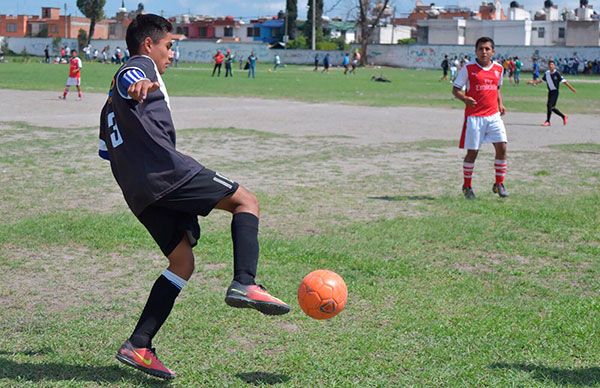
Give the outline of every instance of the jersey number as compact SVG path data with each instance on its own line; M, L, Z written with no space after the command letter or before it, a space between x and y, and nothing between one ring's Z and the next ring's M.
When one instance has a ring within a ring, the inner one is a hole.
M114 149L123 143L123 139L119 131L117 124L114 120L115 116L114 112L110 112L107 117L108 121L108 125L111 132L110 134L111 142Z

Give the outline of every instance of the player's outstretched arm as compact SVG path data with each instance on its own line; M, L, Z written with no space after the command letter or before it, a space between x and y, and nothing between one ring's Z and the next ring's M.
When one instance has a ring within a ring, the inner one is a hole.
M576 90L569 82L565 81L564 84L574 93L576 93Z
M143 103L149 93L154 91L160 88L160 84L157 82L152 82L146 79L141 80L135 83L131 84L127 91L129 96L140 103Z

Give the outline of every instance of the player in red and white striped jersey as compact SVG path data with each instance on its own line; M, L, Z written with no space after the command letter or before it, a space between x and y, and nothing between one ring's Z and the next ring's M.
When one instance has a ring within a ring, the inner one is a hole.
M467 153L464 159L463 168L464 181L462 190L467 199L474 199L475 195L472 186L472 178L475 161L482 144L493 143L495 150L495 166L496 178L492 191L502 197L507 197L508 193L503 185L507 169L506 153L507 147L507 141L506 130L501 117L505 112L502 96L500 89L503 77L503 67L492 60L494 53L494 41L486 36L476 40L476 60L467 63L459 72L453 84L453 95L465 103L465 117L460 142L460 148L467 148Z
M77 51L72 49L71 54L71 58L69 62L69 76L67 79L65 88L62 96L58 97L62 99L66 99L68 93L71 86L76 86L78 93L78 98L81 99L82 97L82 91L80 86L81 78L81 73L82 63L81 59L77 55Z

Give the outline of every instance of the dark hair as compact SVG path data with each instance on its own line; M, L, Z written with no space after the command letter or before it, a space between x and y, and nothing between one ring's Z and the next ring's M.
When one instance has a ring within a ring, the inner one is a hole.
M552 63L555 64L555 61L551 59L551 60L548 61L548 64Z
M71 54L76 53L77 53L77 50L73 49L72 51L71 49Z
M139 49L143 42L147 37L151 38L153 42L159 42L167 33L171 32L173 28L171 23L163 17L153 14L139 14L131 23L127 28L126 37L126 43L131 55L135 55L139 54Z
M477 50L480 45L486 43L490 42L493 50L495 47L495 45L493 39L489 37L480 37L476 42L475 46L476 50Z

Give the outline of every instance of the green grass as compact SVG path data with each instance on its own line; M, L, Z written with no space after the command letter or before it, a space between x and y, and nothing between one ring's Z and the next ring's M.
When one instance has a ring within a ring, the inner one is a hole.
M234 68L234 79L210 78L211 66L185 63L178 68L169 68L164 77L171 95L186 96L222 96L235 97L239 96L295 100L312 102L342 103L373 106L410 106L463 108L460 102L452 98L450 83L438 81L440 76L439 71L389 68L360 68L355 76L344 76L340 70L335 68L328 74L312 71L308 66L288 66L275 72L268 72L271 64L259 64L256 79L248 79L246 72ZM67 66L32 63L6 63L0 65L0 88L32 90L59 90L63 87L68 71ZM568 78L577 88L577 95L565 89L560 98L560 107L569 112L578 113L600 113L600 83L577 82L581 80L599 79L581 76ZM511 111L536 112L545 111L546 91L545 85L512 87L508 83L503 89L507 109ZM82 88L88 92L106 92L117 68L113 65L105 65L97 63L85 63L82 75ZM371 82L370 77L381 73L393 83Z
M430 152L454 146L440 139L370 147L364 154L342 140L269 136L255 130L204 129L180 131L179 138L189 154L199 149L203 162L228 173L232 171L256 188L263 212L259 280L293 306L290 315L269 318L251 311L227 308L222 299L231 277L231 245L227 215L217 213L202 220L203 238L195 250L197 271L180 296L173 311L154 343L161 358L179 374L172 386L238 386L269 385L294 386L600 386L600 259L600 184L598 155L579 151L597 151L598 144L563 145L554 149L511 153L510 198L501 200L481 188L476 201L465 201L457 190L455 176L435 178L407 165L397 168L392 156L415 158L422 167L429 163L460 166L452 156ZM167 265L150 237L126 207L107 165L95 156L96 129L56 129L4 123L0 140L0 215L0 386L82 387L87 386L141 387L167 385L118 364L113 355L132 329L156 277ZM346 310L330 321L314 321L304 315L295 301L298 282L308 271L325 267L340 273L348 283L349 299ZM211 152L210 143L225 148L221 153ZM493 172L481 168L481 174L488 180ZM278 157L273 164L264 165L269 156ZM386 161L377 170L378 157Z

